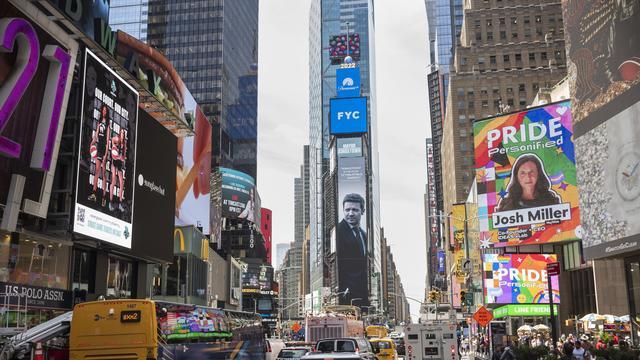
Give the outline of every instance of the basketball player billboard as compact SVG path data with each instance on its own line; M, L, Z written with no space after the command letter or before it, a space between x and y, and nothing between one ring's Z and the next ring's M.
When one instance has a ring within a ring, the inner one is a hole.
M85 55L85 68L82 98L81 125L74 226L75 232L131 249L132 217L134 202L133 180L135 168L138 92L128 84L90 51L87 49Z
M340 304L351 304L351 300L354 300L353 304L359 306L369 305L368 276L368 236L366 198L366 186L367 182L365 161L365 157L339 157L337 175L338 188L336 204L337 208L338 222L336 228L336 252L338 267L338 285L341 292L349 289L348 293L340 298Z
M546 243L580 239L582 235L579 212L574 147L572 140L573 130L569 100L557 103L491 118L474 123L474 134L480 244L482 248Z

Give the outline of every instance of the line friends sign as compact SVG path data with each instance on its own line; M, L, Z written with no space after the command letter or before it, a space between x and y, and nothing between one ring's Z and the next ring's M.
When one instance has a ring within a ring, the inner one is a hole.
M476 122L474 126L474 134L479 227L481 244L483 248L546 243L580 239L582 234L579 217L578 196L570 103L566 101Z
M546 265L557 261L556 255L542 254L485 254L483 259L485 303L498 304L528 304L549 303L548 286ZM552 276L551 280L554 303L560 303L559 281L558 276Z

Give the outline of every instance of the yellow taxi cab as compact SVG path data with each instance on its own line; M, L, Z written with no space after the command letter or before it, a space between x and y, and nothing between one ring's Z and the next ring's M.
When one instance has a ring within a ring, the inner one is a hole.
M397 360L398 358L395 344L393 340L389 338L375 338L370 340L371 346L372 344L373 351L377 358L377 360Z

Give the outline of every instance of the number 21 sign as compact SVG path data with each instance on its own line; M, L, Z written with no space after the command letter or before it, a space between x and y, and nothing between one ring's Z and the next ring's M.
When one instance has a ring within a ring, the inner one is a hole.
M11 184L7 190L6 181L0 189L0 199L7 204L1 227L7 230L15 229L15 220L7 220L7 216L17 219L16 205L11 208L10 203L21 203L25 182L32 187L36 177L41 179L39 197L25 195L23 208L19 210L41 217L46 216L60 138L65 115L72 72L78 47L78 43L44 16L36 16L39 11L28 2L7 1L2 4L2 14L19 15L24 16L8 16L0 18L0 69L4 77L0 82L0 154L3 158L2 175L5 179L11 177ZM47 32L41 29L60 30Z

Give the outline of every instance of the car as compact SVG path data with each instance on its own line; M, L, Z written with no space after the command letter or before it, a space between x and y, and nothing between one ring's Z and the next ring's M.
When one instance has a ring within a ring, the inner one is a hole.
M371 360L376 360L376 356L373 352L373 350L369 341L363 338L329 338L317 341L313 349L315 353L353 353L357 355L362 359Z
M335 353L309 353L301 358L301 360L323 360L327 359L348 360L361 360L362 358L358 355L354 353L339 353L333 352Z
M280 351L275 359L281 360L288 359L292 360L296 360L301 358L313 349L309 346L292 346L290 347L286 347L281 350Z
M396 346L396 350L398 355L400 356L404 356L405 354L405 345L404 338L402 337L394 337L391 339L395 342Z
M395 343L392 339L388 338L378 338L376 339L371 339L370 342L372 346L373 351L376 355L378 360L398 360L398 355L396 351L396 347Z

